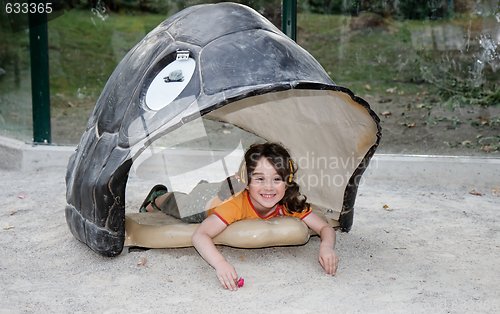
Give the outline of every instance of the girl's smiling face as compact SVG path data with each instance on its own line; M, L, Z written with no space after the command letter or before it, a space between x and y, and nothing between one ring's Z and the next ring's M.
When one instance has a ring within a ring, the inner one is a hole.
M277 172L273 165L265 158L261 157L257 162L256 166L250 177L250 181L247 187L251 201L256 211L263 216L270 214L274 210L277 203L284 197L286 189L286 185L282 177Z

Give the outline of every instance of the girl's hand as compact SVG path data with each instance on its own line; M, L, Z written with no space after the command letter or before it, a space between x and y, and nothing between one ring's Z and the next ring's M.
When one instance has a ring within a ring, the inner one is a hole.
M226 224L216 215L211 215L206 218L194 232L192 238L192 243L200 254L216 271L217 277L225 289L233 290L237 290L237 274L233 266L229 264L215 246L212 239L226 228Z
M339 259L336 254L334 247L335 247L336 237L335 230L330 226L329 226L325 220L321 218L313 212L312 212L303 219L303 220L308 226L310 228L318 234L320 235L321 240L319 254L319 261L321 265L327 274L331 275L335 275L338 267Z
M220 262L214 267L216 271L217 276L220 282L224 288L229 290L234 291L238 289L237 280L238 280L238 276L234 267L229 263L225 260L224 260Z
M320 264L328 275L335 275L338 267L339 259L336 254L335 250L330 247L322 246L320 246L319 259Z

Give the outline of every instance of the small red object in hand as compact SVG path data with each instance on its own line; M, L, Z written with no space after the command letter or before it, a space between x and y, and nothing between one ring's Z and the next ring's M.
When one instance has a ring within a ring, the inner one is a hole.
M239 288L243 287L244 283L244 278L242 277L240 277L237 282L237 284L238 288Z

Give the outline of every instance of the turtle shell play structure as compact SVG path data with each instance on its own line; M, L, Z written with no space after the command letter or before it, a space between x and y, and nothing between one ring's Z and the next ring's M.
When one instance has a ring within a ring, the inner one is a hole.
M287 148L298 165L301 189L311 203L326 209L324 217L337 223L336 227L345 232L350 231L353 221L353 209L360 179L377 147L381 137L379 119L364 100L356 96L348 89L335 85L320 64L307 52L257 12L246 6L227 2L194 6L181 11L164 21L129 51L113 72L97 102L81 140L68 165L66 177L67 194L66 219L72 234L95 251L106 256L116 256L123 251L126 234L125 194L130 171L136 160L157 140L177 135L176 130L199 119L218 121L243 129L268 141L280 142Z

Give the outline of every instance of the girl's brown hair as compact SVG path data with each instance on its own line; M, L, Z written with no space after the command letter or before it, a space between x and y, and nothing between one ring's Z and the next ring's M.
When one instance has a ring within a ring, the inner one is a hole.
M301 194L299 185L294 180L295 173L297 172L297 168L289 153L282 145L277 143L267 142L268 143L256 144L251 145L245 154L245 160L248 183L251 181L251 175L255 169L258 161L263 157L267 159L271 163L282 180L286 182L287 185L284 197L278 204L284 205L291 212L301 212L309 208L310 204L306 202L307 198L306 196Z

